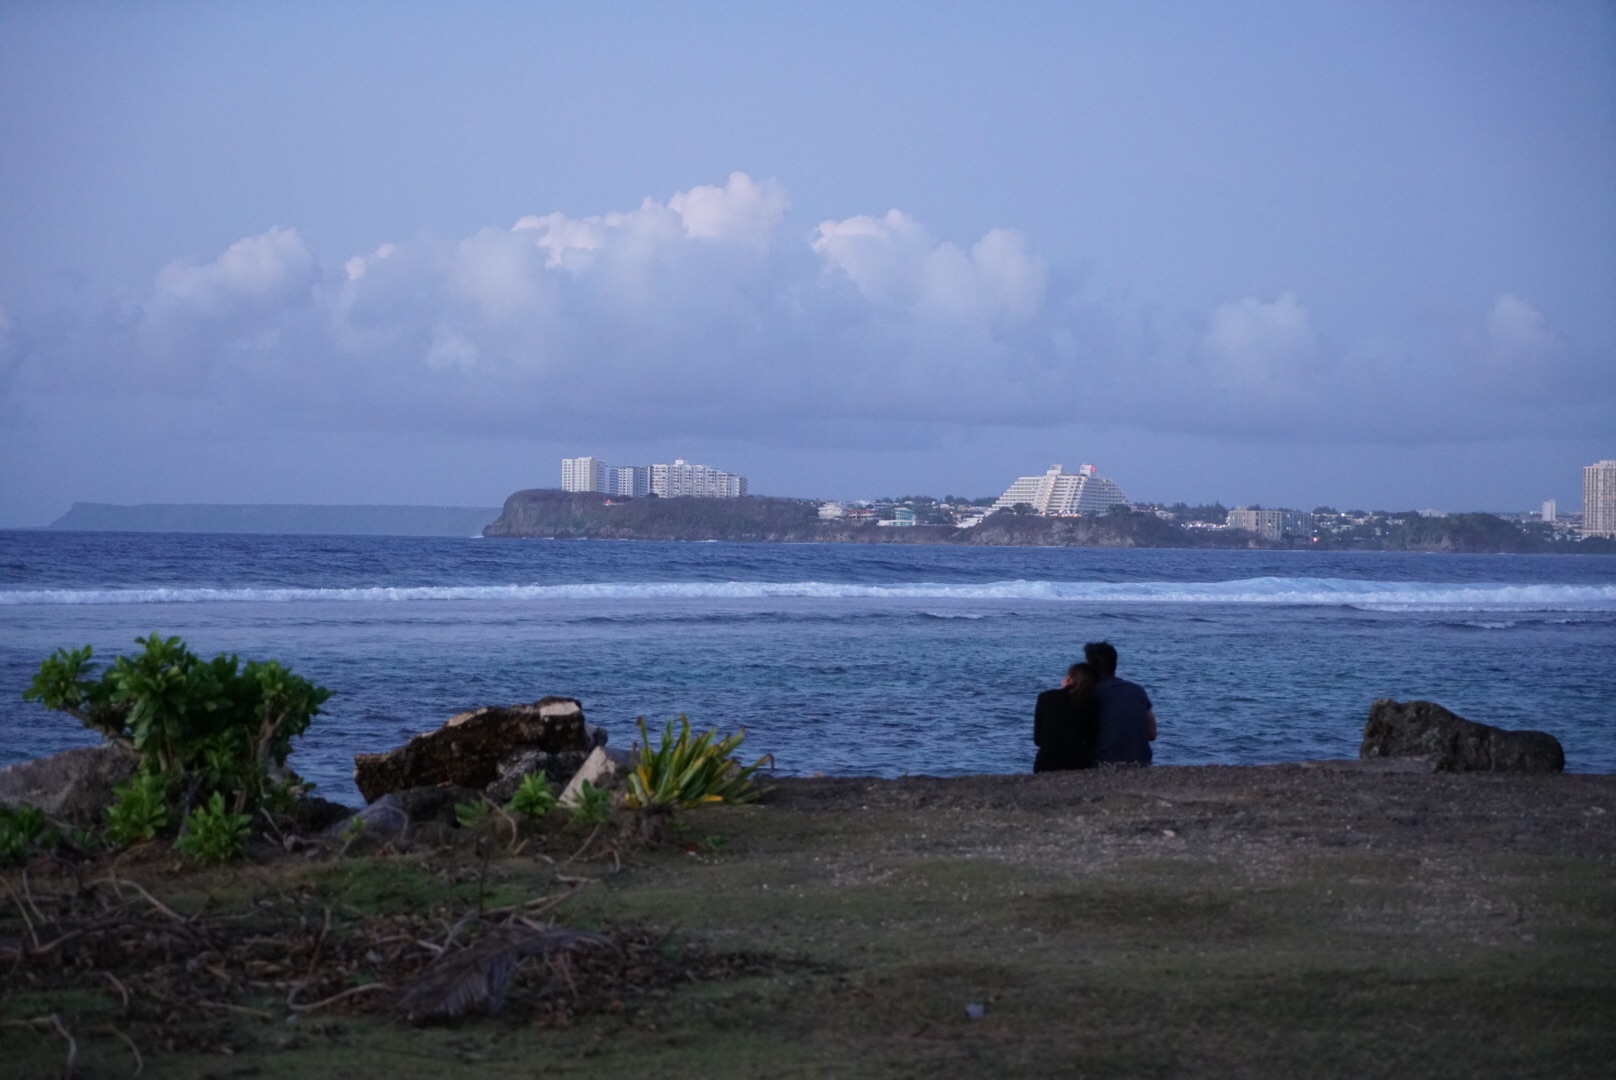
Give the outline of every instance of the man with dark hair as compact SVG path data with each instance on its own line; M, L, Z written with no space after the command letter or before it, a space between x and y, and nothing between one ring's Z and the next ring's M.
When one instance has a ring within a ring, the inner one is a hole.
M1085 643L1084 654L1096 680L1090 692L1098 713L1097 762L1102 765L1149 765L1153 759L1151 743L1157 737L1157 724L1151 701L1143 688L1134 683L1115 677L1118 660L1116 649L1108 641Z

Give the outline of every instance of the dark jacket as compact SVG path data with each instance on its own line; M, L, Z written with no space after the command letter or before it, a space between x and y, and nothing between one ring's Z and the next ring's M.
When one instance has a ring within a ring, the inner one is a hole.
M1033 740L1038 749L1034 765L1035 772L1093 768L1096 762L1095 754L1098 731L1098 716L1094 703L1088 695L1076 699L1067 689L1052 689L1039 694L1035 709Z
M1151 702L1146 691L1137 684L1113 676L1099 680L1093 687L1092 692L1098 717L1097 759L1100 763L1149 765L1153 758L1148 731Z

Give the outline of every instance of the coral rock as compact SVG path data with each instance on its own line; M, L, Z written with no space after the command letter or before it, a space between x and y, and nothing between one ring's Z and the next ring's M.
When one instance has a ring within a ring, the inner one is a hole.
M136 759L132 753L116 743L105 743L96 746L79 748L0 769L0 805L15 807L26 805L37 807L49 817L82 826L94 826L113 799L113 787L135 773Z
M1547 733L1535 731L1511 731L1467 720L1431 701L1398 702L1391 699L1378 699L1371 706L1360 750L1360 759L1395 757L1421 757L1429 759L1435 771L1481 771L1535 773L1561 772L1564 768L1564 751L1559 741Z
M499 780L509 758L534 750L552 755L578 754L580 759L593 748L594 737L577 700L551 696L530 704L484 707L454 716L436 730L413 737L406 745L382 754L355 754L354 781L368 803L392 792L443 784L482 790Z

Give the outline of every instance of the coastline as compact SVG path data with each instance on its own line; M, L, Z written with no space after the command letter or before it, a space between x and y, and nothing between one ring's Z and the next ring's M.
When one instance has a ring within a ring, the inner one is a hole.
M1188 528L1146 512L1109 513L1101 516L1047 517L1000 512L967 529L949 525L888 526L819 520L814 502L751 495L739 498L616 498L597 492L566 492L555 489L527 489L508 496L497 519L483 528L483 537L501 538L857 544L907 544L970 547L1054 547L1343 552L1348 551L1391 551L1420 553L1616 555L1616 540L1543 541L1491 515L1466 514L1445 518L1419 518L1372 539L1271 540L1240 530Z

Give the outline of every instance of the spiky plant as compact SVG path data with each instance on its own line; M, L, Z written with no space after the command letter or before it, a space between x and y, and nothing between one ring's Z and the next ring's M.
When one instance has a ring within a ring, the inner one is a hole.
M639 809L690 807L711 803L743 803L755 800L760 794L751 777L773 759L767 754L745 767L732 755L745 737L744 730L721 738L715 728L693 738L687 718L682 713L678 719L680 731L675 737L673 720L667 722L659 745L653 750L643 716L638 721L641 738L637 758L627 780L626 806Z

